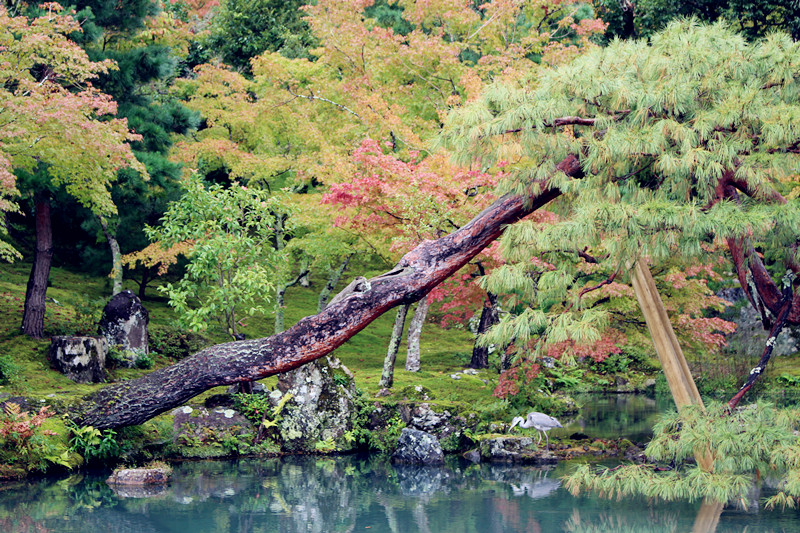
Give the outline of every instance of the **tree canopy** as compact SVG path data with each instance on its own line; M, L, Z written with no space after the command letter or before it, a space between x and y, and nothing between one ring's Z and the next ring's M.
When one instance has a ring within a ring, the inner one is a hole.
M583 343L600 339L612 316L584 294L598 281L625 270L640 257L659 265L681 258L707 262L708 254L723 245L731 246L742 286L758 285L751 293L776 315L780 306L776 282L788 271L798 274L798 203L794 199L799 191L798 124L798 44L782 33L751 45L721 22L708 26L689 20L672 23L649 41L615 41L529 79L491 86L479 100L452 114L444 142L456 150L463 164L478 159L485 168L501 164L507 172L499 190L518 195L539 194L543 180L563 193L553 208L560 220L546 224L524 221L508 229L502 243L514 265L497 271L486 284L497 291L518 291L533 305L515 316L507 316L491 338L495 342L541 338L538 348L571 339ZM579 178L551 175L556 164L571 154L579 159L584 172ZM770 278L757 250L769 250L768 262L774 276ZM545 260L545 272L532 277L530 265ZM790 321L800 320L800 301L796 295ZM701 316L696 308L690 315L694 321ZM593 279L586 272L601 274Z

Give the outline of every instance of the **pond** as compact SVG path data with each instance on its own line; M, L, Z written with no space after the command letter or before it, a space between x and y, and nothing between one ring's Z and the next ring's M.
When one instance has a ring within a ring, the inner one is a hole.
M662 504L642 500L610 501L589 495L573 497L562 487L560 477L571 466L564 463L550 471L520 466L473 465L453 459L444 467L395 467L378 458L297 456L288 458L226 462L188 462L175 465L172 482L164 488L111 490L103 481L104 476L76 476L59 480L43 480L6 485L0 494L0 531L12 533L47 532L225 533L310 532L470 533L557 532L779 532L800 531L800 515L795 511L748 511L724 509L714 530L717 514L696 503Z
M659 414L671 409L675 410L675 405L671 397L667 395L650 396L643 394L587 394L575 395L575 399L581 407L577 416L561 418L564 429L551 431L551 435L557 437L565 437L577 432L583 433L593 438L610 439L625 438L637 443L648 442L652 436L652 428Z

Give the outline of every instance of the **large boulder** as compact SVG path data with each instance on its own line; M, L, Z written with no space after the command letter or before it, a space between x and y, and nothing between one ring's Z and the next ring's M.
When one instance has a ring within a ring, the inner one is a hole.
M348 439L348 432L352 431L357 414L355 385L352 373L334 357L326 357L307 364L295 370L281 375L278 388L270 394L270 399L275 406L280 403L285 394L291 394L292 398L282 409L278 416L281 445L284 452L301 453L332 451L344 452L352 450L354 446L352 439Z
M423 431L408 428L404 428L398 440L397 447L391 458L392 463L409 464L439 465L444 463L444 455L441 446L435 436Z
M398 408L401 418L408 428L420 430L434 435L439 441L446 452L453 452L461 450L465 447L471 445L471 441L465 436L468 432L476 429L478 422L478 418L475 412L467 412L462 415L452 414L449 410L437 405L425 402L421 403L403 403Z
M105 363L108 350L108 343L104 337L62 336L52 336L48 357L53 367L77 383L96 383L105 381Z
M99 333L105 337L109 346L116 347L119 357L118 364L131 368L136 367L139 359L143 355L149 354L148 333L149 314L142 304L140 299L130 290L125 290L113 296L104 309L99 326Z
M770 333L764 329L760 315L749 302L740 287L720 290L718 296L734 304L734 312L738 307L738 313L733 313L733 317L727 319L734 321L737 325L736 331L727 337L728 345L738 353L750 356L759 356L763 352ZM773 350L773 356L779 356L791 355L800 352L800 326L792 326L786 325L777 338Z
M186 405L175 409L171 413L173 417L173 433L175 443L182 447L181 454L187 457L209 457L230 455L230 450L225 449L221 444L227 440L238 439L254 433L253 423L233 409L221 407L210 409L200 406L192 406Z

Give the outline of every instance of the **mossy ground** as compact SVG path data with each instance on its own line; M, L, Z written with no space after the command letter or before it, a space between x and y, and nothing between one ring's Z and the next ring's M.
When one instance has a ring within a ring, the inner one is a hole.
M529 398L510 404L492 396L498 380L497 367L471 375L462 373L471 355L473 336L464 329L441 329L436 323L435 306L421 336L422 370L413 374L404 370L405 352L403 344L397 359L394 386L389 395L379 398L384 402L419 401L408 392L420 386L430 391L432 402L452 411L468 410L479 412L483 420L505 420L532 407ZM3 266L3 275L0 281L0 361L9 362L11 382L0 387L0 392L55 401L70 402L103 386L99 384L77 384L51 369L47 359L49 339L33 340L19 332L29 265L24 262ZM53 268L50 278L45 326L47 334L59 334L77 326L91 333L96 329L96 318L91 313L100 309L110 294L110 284L106 278L89 276L60 268ZM369 398L375 398L394 316L388 312L334 352L354 374L357 387ZM576 367L548 370L545 379L550 389L584 390L615 390L615 377L622 375L637 387L658 368L652 356L646 355L637 368L626 368L617 373L607 371L621 369ZM312 287L289 289L285 311L287 327L303 317L316 312L318 293L324 280L312 279ZM800 375L795 357L775 359L767 378L784 389L800 388ZM175 324L175 316L154 282L148 289L145 305L150 313L151 325L169 326ZM170 431L168 424L157 419L143 426L140 434L129 438L151 443L166 440ZM250 338L269 336L273 331L273 318L268 316L244 319L242 331ZM128 380L142 375L148 370L116 369L109 374L111 380ZM212 344L229 340L221 327L212 325L206 334ZM341 283L343 287L354 274L374 275L383 269L363 265L355 268ZM153 357L156 368L168 365L175 360L156 353ZM209 391L192 401L201 401L206 397L223 391L218 388ZM275 385L274 377L263 381L268 386ZM138 289L134 283L127 282L125 288ZM733 385L736 381L733 375L729 380ZM451 378L458 372L460 380ZM733 367L728 374L735 374Z
M33 340L19 332L23 309L25 290L30 265L22 262L3 266L4 273L0 285L0 355L14 364L11 383L0 386L0 391L39 398L54 394L65 400L82 396L103 386L92 384L77 384L50 368L47 358L49 339ZM473 337L463 329L443 329L431 322L424 327L421 346L423 369L417 373L406 372L404 350L398 356L395 383L397 389L412 385L422 385L437 391L437 398L464 402L492 401L491 394L496 383L496 373L487 371L483 377L465 376L460 382L449 378L451 374L463 368L471 353ZM81 327L90 335L95 327L88 310L98 310L110 294L108 280L53 267L50 278L45 326L46 335L69 333L70 327ZM354 372L357 387L371 395L376 393L393 320L391 313L379 318L334 353ZM309 288L291 288L288 292L285 312L287 326L316 311L318 295L323 280L314 280ZM145 305L149 312L151 325L175 325L175 315L153 283L148 289ZM242 330L249 339L271 335L274 328L273 317L246 317ZM129 369L114 369L109 376L113 380L127 380L143 375L147 370ZM220 325L213 325L205 332L212 343L229 341ZM153 358L156 368L170 364L173 360L155 353ZM124 287L136 291L136 284L126 283ZM208 395L221 392L213 389ZM350 280L343 279L342 287ZM264 381L269 385L273 378Z

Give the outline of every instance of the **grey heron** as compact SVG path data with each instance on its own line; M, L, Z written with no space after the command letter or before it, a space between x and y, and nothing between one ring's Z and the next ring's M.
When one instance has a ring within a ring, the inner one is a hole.
M524 420L522 417L514 417L509 431L518 425L523 428L534 428L539 431L539 438L537 442L537 447L541 442L541 433L544 433L547 444L547 449L549 449L549 438L546 432L551 429L564 427L554 418L541 412L530 412Z

